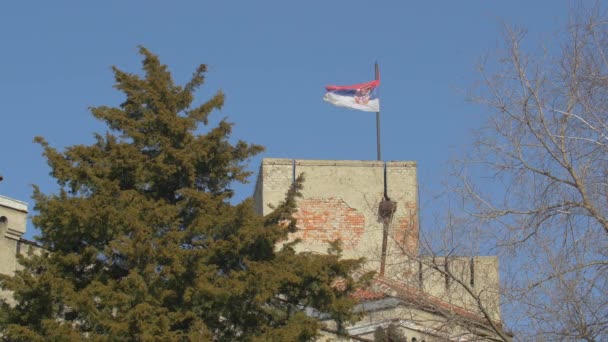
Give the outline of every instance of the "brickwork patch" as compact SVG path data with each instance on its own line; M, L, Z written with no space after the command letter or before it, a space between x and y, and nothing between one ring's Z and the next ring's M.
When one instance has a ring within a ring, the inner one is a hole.
M351 250L357 247L364 232L365 220L364 215L357 210L351 207L343 199L330 197L331 198L310 198L300 200L298 204L299 210L293 215L297 220L298 231L292 234L292 238L298 238L302 239L303 243L323 243L339 239L343 242L343 248L346 250Z
M418 241L419 237L417 217L416 213L417 211L417 207L415 203L404 203L403 207L405 215L397 220L397 224L394 228L393 235L395 241L405 254L413 255L417 255L418 249Z

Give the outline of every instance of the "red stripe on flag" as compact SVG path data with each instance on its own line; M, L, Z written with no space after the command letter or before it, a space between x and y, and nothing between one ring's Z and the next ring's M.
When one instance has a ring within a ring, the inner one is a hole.
M376 80L365 83L357 84L356 85L342 86L329 85L325 87L327 91L343 90L347 90L367 88L373 88L379 86L380 82L380 80Z

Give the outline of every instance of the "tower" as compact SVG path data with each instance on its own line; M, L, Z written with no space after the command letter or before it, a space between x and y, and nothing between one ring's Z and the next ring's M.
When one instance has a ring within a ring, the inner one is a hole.
M290 186L301 173L305 178L302 197L298 199L296 214L298 231L289 235L289 240L301 239L295 250L302 252L326 253L330 241L341 239L344 258L365 258L364 270L377 273L370 287L354 294L361 301L357 309L365 313L365 318L345 330L354 338L371 339L377 328L395 325L410 338L415 338L419 341L442 341L456 338L463 340L493 337L496 329L502 329L499 304L498 258L494 256L419 256L419 232L417 166L413 161L364 161L273 159L267 158L262 161L254 193L254 203L259 214L266 215L283 199ZM323 335L331 338L333 333L331 321ZM451 278L445 273L446 268L450 270ZM483 313L477 299L483 303Z
M403 265L407 260L408 256L417 254L418 246L417 186L416 163L408 161L396 162L327 160L264 159L261 165L254 196L257 212L263 215L268 214L276 204L284 198L286 191L298 175L304 174L305 179L302 199L298 199L298 212L294 215L298 222L299 231L291 235L291 239L299 238L302 242L296 247L301 251L325 253L329 242L338 239L342 240L343 254L345 258L366 258L365 268L392 278L400 278Z

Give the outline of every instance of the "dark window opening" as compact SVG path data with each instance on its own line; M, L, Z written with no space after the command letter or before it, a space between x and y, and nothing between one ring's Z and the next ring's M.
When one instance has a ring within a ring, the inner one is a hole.
M445 285L446 289L449 289L450 285L449 267L449 264L447 258L446 258L444 266L444 273Z
M474 287L475 283L474 282L475 272L474 258L471 258L470 261L469 265L470 267L470 286L473 287Z
M422 289L423 285L422 263L420 261L418 264L418 278L419 288Z

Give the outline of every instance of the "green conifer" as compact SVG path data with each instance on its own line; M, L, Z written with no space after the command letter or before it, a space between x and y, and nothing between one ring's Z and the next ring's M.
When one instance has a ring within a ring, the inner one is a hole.
M381 326L377 328L374 332L374 342L408 342L407 337L400 331L398 326L392 323L385 328ZM416 341L416 338L412 338L412 340Z
M245 182L249 175L244 164L250 157L262 151L262 147L239 141L233 145L228 139L233 125L225 120L209 128L208 115L224 105L224 95L221 91L200 106L191 107L195 90L203 84L206 65L199 66L189 82L183 86L175 85L170 73L154 54L142 47L143 76L114 69L116 87L127 97L119 107L95 107L91 113L110 127L106 133L96 135L93 145L73 145L62 152L52 148L42 137L35 140L42 145L53 175L60 187L59 193L47 195L35 187L33 196L37 213L32 221L41 231L38 241L45 251L19 259L24 268L12 277L1 277L2 288L13 292L14 302L3 302L0 312L0 331L5 341L303 341L314 339L319 329L319 322L302 310L309 307L330 315L339 323L354 319L352 309L354 302L349 295L356 285L348 274L361 263L357 260L340 260L339 248L327 255L296 254L291 243L279 249L275 247L295 225L291 217L302 180L295 183L282 204L268 217L256 216L250 198L237 205L230 204L232 182ZM332 286L338 278L345 286Z

